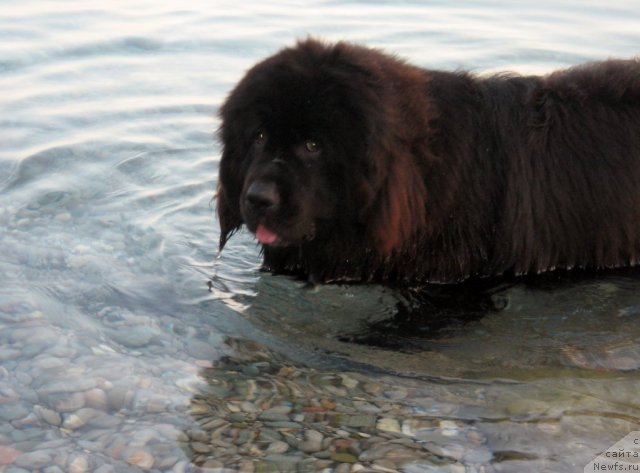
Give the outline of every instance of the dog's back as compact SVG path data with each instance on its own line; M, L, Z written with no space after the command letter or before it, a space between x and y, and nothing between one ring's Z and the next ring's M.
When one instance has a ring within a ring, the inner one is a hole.
M428 268L430 280L460 280L472 275L488 276L510 272L518 274L576 267L602 268L636 264L640 258L640 60L613 60L579 66L545 76L525 76L501 74L481 79L468 74L427 71L429 78L427 90L436 111L431 127L431 151L441 158L442 171L425 175L427 189L440 189L433 198L428 217L436 230L420 244L426 250L420 267Z
M513 123L495 123L504 138L503 148L513 153L504 160L506 186L501 226L505 239L499 253L511 256L514 272L523 273L563 267L612 267L637 263L640 256L640 61L631 60L593 63L554 73L547 77L531 79L532 87L520 98L525 102L512 105L520 111L521 128L513 130Z

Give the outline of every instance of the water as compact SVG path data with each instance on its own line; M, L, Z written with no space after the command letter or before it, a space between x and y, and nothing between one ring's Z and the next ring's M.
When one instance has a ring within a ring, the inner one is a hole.
M31 471L278 471L348 470L353 462L382 471L435 472L576 471L630 432L640 430L640 323L640 278L637 272L552 277L502 288L490 297L465 299L445 294L401 294L380 287L328 286L309 291L294 281L258 273L260 257L250 234L237 234L218 258L213 202L220 149L214 133L219 124L216 110L232 86L252 63L307 34L352 40L393 51L424 67L473 69L479 73L507 69L533 74L585 61L638 55L640 11L637 1L504 3L492 1L442 2L226 2L126 0L93 7L84 2L6 1L0 8L0 415L0 472ZM300 442L312 442L311 429L323 438L320 452Z

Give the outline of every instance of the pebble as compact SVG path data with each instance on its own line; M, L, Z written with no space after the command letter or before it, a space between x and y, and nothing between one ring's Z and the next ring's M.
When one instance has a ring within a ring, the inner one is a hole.
M357 457L351 454L347 453L334 453L329 457L334 461L340 463L355 463L359 460L358 459Z
M106 394L108 407L112 410L117 411L123 408L128 398L132 397L128 386L123 385L119 386L115 386Z
M101 466L94 471L94 473L115 473L115 468L111 465L106 464Z
M271 409L261 412L257 419L267 422L289 422L289 417L288 412L282 412L277 409Z
M202 464L202 469L206 470L204 471L211 470L218 470L217 473L224 473L219 471L220 469L224 469L224 464L221 462L213 459L209 459Z
M486 464L490 462L493 457L493 453L489 450L485 448L465 448L464 454L461 458L462 462L466 464Z
M455 422L448 420L443 420L439 422L439 426L442 435L449 437L457 436L459 434L460 430L459 426Z
M198 340L190 340L186 345L186 350L189 355L196 359L201 360L213 360L219 358L219 351L214 345L207 342L203 342Z
M69 463L69 473L83 473L87 472L89 468L89 464L87 458L83 455L75 455Z
M20 357L22 353L20 350L10 348L6 347L0 347L0 362L4 362L16 359Z
M407 390L403 388L395 388L395 389L384 391L384 395L388 398L395 401L402 400L406 398L408 394Z
M376 426L377 418L376 414L364 414L360 415L351 415L346 417L342 425L349 427L356 428L373 428Z
M94 388L89 390L84 393L85 403L86 406L101 410L106 410L108 406L108 403L106 394L103 390L98 388Z
M46 451L37 451L27 452L22 454L15 460L15 464L21 467L29 468L33 469L37 469L41 468L50 464L53 458L52 452Z
M465 448L460 444L449 443L444 445L438 444L429 444L425 447L431 452L440 457L449 458L457 461L461 459L465 453Z
M362 461L371 462L379 459L384 457L387 453L393 449L394 447L390 445L383 445L381 446L376 446L373 448L368 449L360 454L359 459Z
M353 471L352 469L352 465L348 463L342 463L338 465L337 465L333 471L333 473L349 473Z
M274 429L299 429L303 428L302 424L295 422L280 421L276 422L266 422L266 425Z
M286 452L288 451L290 446L286 442L282 441L277 441L270 444L269 445L265 451L266 454L281 454Z
M289 422L289 415L278 412L268 411L263 411L258 417L259 420L267 422Z
M324 438L322 434L314 430L308 430L304 432L305 440L299 443L298 448L302 451L307 453L311 453L318 452L322 449L322 442Z
M27 385L27 386L31 384L33 380L31 376L28 373L24 372L16 372L15 375L16 379L20 384Z
M39 417L33 412L31 412L24 417L20 419L12 421L11 424L18 429L22 429L30 427L34 427L39 425L40 421Z
M549 410L549 405L543 401L523 398L515 400L506 406L506 411L514 417L536 417L544 414Z
M2 471L4 472L2 473L32 473L31 470L29 470L13 466L11 466Z
M354 389L358 386L359 382L359 381L345 374L339 374L340 377L344 386L349 389Z
M29 414L29 410L25 407L19 404L4 404L0 406L0 419L7 422L12 421L23 418Z
M285 404L281 405L275 406L265 411L265 413L267 413L277 415L287 415L291 413L292 409L293 408L289 405L283 405Z
M75 411L85 406L85 399L83 393L79 392L74 393L68 393L63 397L54 402L54 406L56 411L61 412L68 412Z
M62 427L71 430L75 430L85 425L89 422L94 418L102 414L102 412L92 408L82 408L75 412L70 414L65 415L62 423Z
M43 473L65 473L65 471L60 467L56 465L52 465L47 467L42 470Z
M245 401L240 404L240 409L244 412L251 413L258 412L259 408L253 403L248 401Z
M123 458L126 462L130 464L138 467L144 470L149 470L153 467L154 461L154 457L148 452L144 450L138 450L127 453Z
M278 471L289 472L297 471L297 465L301 462L302 458L296 455L286 455L272 454L264 457L265 462L275 465Z
M40 392L45 394L64 393L77 393L91 389L95 387L96 383L95 379L89 378L72 378L68 379L64 379L58 380L47 386L40 388Z
M377 429L382 431L393 432L397 432L397 433L401 432L401 428L399 423L397 419L389 418L381 418L377 423Z
M128 348L137 349L147 346L157 334L156 330L151 327L143 325L134 325L136 326L119 329L105 329L105 334L111 338L115 342Z
M399 473L394 462L388 460L382 459L373 463L372 467L374 470L389 473Z
M208 453L212 451L212 447L210 445L200 442L194 442L190 443L190 445L191 449L196 453Z
M476 430L471 430L469 431L468 431L466 436L469 441L476 445L480 445L486 443L487 439L485 435L482 434ZM542 423L542 424L539 425L551 425ZM558 429L556 432L560 432L560 429ZM550 424L553 425L559 427L559 426L553 424Z
M0 445L0 465L8 465L14 463L17 458L23 453L16 449L9 446L4 446Z

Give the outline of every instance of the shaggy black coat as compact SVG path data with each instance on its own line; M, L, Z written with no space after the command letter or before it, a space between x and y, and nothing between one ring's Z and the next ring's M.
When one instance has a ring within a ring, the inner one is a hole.
M223 149L218 180L218 213L221 226L220 249L234 231L245 223L263 245L266 269L299 273L314 281L351 280L394 283L455 282L474 276L535 273L558 268L606 268L637 264L640 256L640 60L612 60L582 65L545 76L496 75L482 78L465 72L448 72L420 69L379 51L346 43L327 44L310 39L284 50L251 68L221 107Z

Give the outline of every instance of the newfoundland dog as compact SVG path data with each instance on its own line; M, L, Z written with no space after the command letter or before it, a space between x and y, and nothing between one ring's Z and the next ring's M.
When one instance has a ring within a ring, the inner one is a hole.
M222 148L216 205L221 226L220 249L243 223L263 246L265 269L303 275L311 281L371 281L387 283L457 282L475 276L536 273L559 268L605 268L637 264L640 257L640 60L611 60L578 66L544 76L495 75L481 78L465 72L446 72L419 68L377 50L346 43L328 44L310 38L255 65L237 85L220 110Z

